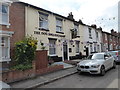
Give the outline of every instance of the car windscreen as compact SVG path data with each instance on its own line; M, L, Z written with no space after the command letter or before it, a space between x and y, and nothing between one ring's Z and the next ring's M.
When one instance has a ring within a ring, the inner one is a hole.
M109 53L113 56L118 56L118 52L111 52Z
M94 55L89 55L87 59L92 59L93 60L100 59L104 59L104 54L92 54Z

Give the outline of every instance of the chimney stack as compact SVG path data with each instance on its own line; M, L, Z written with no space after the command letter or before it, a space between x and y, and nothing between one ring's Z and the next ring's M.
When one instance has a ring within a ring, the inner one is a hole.
M70 12L68 16L68 17L70 20L74 20L74 18L72 12Z

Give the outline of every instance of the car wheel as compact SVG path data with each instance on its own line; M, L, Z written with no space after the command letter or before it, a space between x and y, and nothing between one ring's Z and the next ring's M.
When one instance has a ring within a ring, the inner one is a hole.
M100 73L101 76L104 76L105 74L105 67L103 66L101 66Z
M117 68L116 67L116 62L113 62L113 69Z

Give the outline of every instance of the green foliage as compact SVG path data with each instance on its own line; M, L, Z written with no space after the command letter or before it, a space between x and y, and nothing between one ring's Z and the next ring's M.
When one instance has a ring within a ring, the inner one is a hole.
M15 44L15 61L17 65L16 64L16 69L22 69L22 65L24 69L25 67L26 69L26 65L31 64L33 59L34 59L35 55L35 52L37 48L37 43L38 41L31 36L32 37L27 37L23 39L23 40L16 43Z
M22 70L23 71L27 69L31 69L32 68L32 64L25 65L21 64L14 66L10 69L17 70Z

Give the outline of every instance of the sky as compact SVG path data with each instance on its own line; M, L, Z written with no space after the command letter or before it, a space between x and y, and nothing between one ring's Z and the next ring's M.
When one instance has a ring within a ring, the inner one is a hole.
M72 12L74 16L74 18L77 22L80 18L82 20L84 24L90 25L95 24L98 26L96 27L102 27L103 29L103 31L110 32L111 29L115 29L113 30L118 31L118 4L119 0L19 0L22 1L39 7L53 12L61 15L67 17L70 12Z

